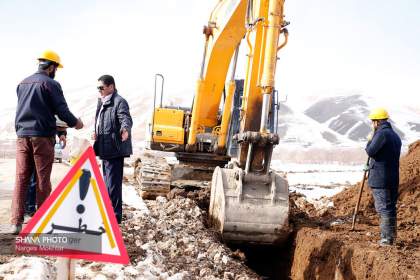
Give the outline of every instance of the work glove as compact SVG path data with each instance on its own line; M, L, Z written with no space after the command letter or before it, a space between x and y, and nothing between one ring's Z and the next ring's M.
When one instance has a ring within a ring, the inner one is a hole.
M367 137L367 141L370 142L372 140L374 133L375 132L370 132Z
M369 171L370 168L368 164L364 165L363 171Z
M59 138L59 142L61 146L61 147L63 150L66 146L66 137L65 135L61 135Z

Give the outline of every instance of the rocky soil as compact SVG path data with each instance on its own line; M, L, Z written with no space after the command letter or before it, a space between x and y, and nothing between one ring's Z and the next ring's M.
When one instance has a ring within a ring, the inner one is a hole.
M187 279L255 279L259 277L243 264L243 254L231 250L220 241L218 235L206 227L206 212L198 207L197 203L190 198L176 197L168 201L165 197L158 197L156 201L146 201L150 213L147 215L137 215L134 209L127 209L126 214L127 221L123 225L122 230L132 265L147 258L152 258L155 266L159 267L161 271L165 271L169 276L181 273Z

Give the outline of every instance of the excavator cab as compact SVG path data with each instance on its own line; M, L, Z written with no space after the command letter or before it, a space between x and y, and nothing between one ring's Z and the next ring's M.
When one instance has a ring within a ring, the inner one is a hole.
M163 74L155 74L155 82L154 91L153 108L152 119L148 129L146 138L148 147L153 150L180 151L184 151L185 132L184 123L188 114L188 110L176 107L163 106L163 100L164 78ZM161 85L160 94L160 102L157 107L157 88L159 80Z

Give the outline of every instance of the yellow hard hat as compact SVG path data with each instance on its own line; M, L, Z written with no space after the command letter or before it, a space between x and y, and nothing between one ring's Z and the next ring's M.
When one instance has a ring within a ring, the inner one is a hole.
M55 52L51 50L45 50L38 58L38 60L42 59L54 62L58 64L58 68L63 68L63 65L61 64L61 60L58 54Z
M387 111L383 108L376 108L372 110L368 117L369 119L373 120L377 120L388 119L389 117L389 115Z

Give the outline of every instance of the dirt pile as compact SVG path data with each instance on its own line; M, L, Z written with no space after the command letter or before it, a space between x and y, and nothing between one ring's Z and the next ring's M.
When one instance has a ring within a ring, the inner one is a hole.
M409 151L400 162L400 175L399 198L398 210L399 228L409 228L415 227L417 228L416 233L412 238L420 242L420 229L417 227L420 223L419 206L420 208L420 140L409 146Z
M349 223L348 225L336 228L327 229L306 227L302 228L297 232L295 240L295 248L291 271L291 279L320 279L324 280L349 279L353 280L358 279L380 279L384 280L399 279L417 279L419 272L419 263L420 255L417 249L405 247L380 247L372 240L377 240L378 235L366 228L360 231L354 232L349 232Z
M294 255L290 274L292 279L416 279L420 273L420 240L419 217L418 213L420 190L420 140L411 145L407 154L400 161L400 179L398 208L398 235L396 245L391 247L381 247L376 243L379 239L379 223L369 188L365 186L362 198L356 231L350 231L352 213L357 200L360 183L338 194L332 198L334 206L321 215L308 203L303 201L300 195L291 195L291 219L295 226L295 242Z

